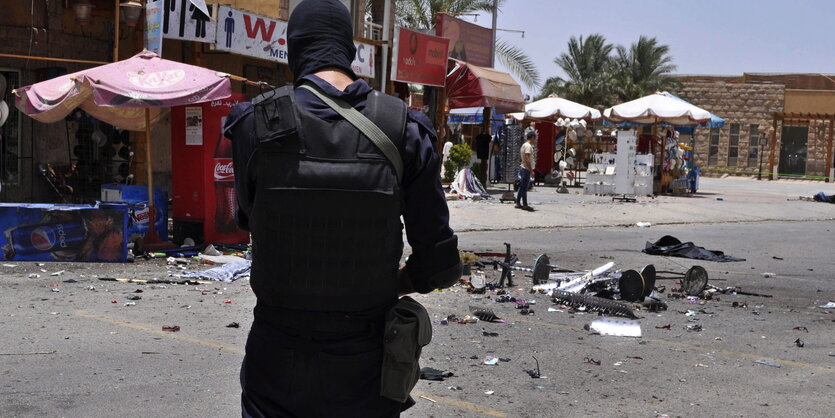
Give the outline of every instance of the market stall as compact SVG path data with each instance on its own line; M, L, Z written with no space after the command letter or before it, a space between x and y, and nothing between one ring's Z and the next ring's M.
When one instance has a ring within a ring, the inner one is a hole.
M676 126L694 126L707 123L711 120L711 114L707 111L677 98L666 92L658 92L629 102L617 105L604 110L604 117L611 122L615 123L628 122L653 126L652 140L650 144L650 154L658 156L658 171L654 173L658 181L655 190L659 192L669 191L673 187L679 187L686 184L688 171L685 163L684 153L690 146L679 143L679 137L674 129L666 129L660 142L656 143L658 129L659 125Z
M200 67L163 59L153 52L143 51L128 59L88 69L16 89L16 106L25 114L43 123L50 123L62 120L78 107L97 119L126 130L145 132L146 144L145 166L147 175L147 196L154 196L151 162L151 127L162 115L165 110L172 106L200 103L229 97L231 93L230 76ZM145 240L151 242L167 240L167 236L159 238L154 222L150 222ZM150 219L156 219L156 206L153 197L147 200Z
M453 68L446 77L445 89L447 101L447 107L451 113L458 109L482 109L482 127L477 134L494 135L506 147L508 143L506 132L498 116L506 113L522 111L524 107L524 101L520 85L508 74L491 68L478 66L457 60L451 60L455 63ZM481 160L490 160L493 150L492 144L488 142L486 155L481 155ZM486 180L488 169L488 164L483 164L481 174ZM470 118L464 115L465 119L477 120L477 115ZM480 149L477 142L475 148ZM504 162L508 160L499 158ZM469 112L474 110L464 110Z
M601 119L601 114L598 110L566 99L553 95L525 105L524 119L537 122L536 128L541 131L538 143L537 162L536 170L548 174L552 180L561 185L568 181L574 186L580 185L579 180L580 163L584 158L581 148L577 149L577 145L593 135L591 129L587 129L588 123ZM547 128L540 129L542 123L548 124Z

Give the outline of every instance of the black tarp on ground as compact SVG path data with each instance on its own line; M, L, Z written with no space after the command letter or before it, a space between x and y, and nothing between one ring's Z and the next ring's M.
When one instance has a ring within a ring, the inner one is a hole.
M687 242L683 243L678 239L672 236L664 236L654 243L647 242L643 252L653 255L679 257L712 261L719 262L726 262L745 261L745 259L725 255L722 251L712 250L706 250L705 248L696 246L693 242Z

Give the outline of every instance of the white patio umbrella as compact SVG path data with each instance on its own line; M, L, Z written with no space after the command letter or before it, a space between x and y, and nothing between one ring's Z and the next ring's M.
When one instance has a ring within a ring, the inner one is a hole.
M596 120L601 118L601 113L595 109L563 98L551 96L531 103L525 106L525 116L534 119L544 119L555 120L559 118L568 119Z
M657 92L653 94L605 109L603 115L608 120L616 123L625 121L643 124L654 124L660 122L664 122L674 125L693 125L708 122L711 117L710 112L686 102L668 97L661 92Z
M659 122L663 122L673 125L695 125L708 122L712 119L710 112L682 100L678 100L668 96L666 92L656 92L656 93L608 108L604 110L604 117L613 123L628 122L653 125L653 139ZM660 152L660 163L663 171L665 156L664 146L662 142L662 148Z

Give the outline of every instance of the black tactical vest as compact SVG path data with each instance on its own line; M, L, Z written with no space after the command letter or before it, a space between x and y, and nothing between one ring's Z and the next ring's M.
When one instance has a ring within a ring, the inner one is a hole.
M324 121L296 105L293 89L288 86L266 93L253 100L257 136L260 142L257 151L257 183L250 225L253 232L253 257L251 285L261 304L283 308L317 311L361 311L393 303L396 298L397 273L403 248L401 216L401 192L393 166L371 141L346 120ZM374 91L369 94L363 114L376 124L395 144L402 155L406 115L405 103L396 98Z

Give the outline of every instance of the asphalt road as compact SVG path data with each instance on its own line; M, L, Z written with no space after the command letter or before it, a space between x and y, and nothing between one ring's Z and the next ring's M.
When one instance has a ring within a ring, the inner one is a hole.
M835 403L832 396L835 377L835 311L815 307L835 298L833 247L835 227L831 222L683 224L648 228L586 228L462 233L461 248L476 251L501 251L508 241L524 263L545 252L553 263L573 269L589 269L613 260L624 270L652 263L660 270L683 271L695 263L707 268L711 283L774 296L770 298L727 295L697 305L670 298L668 310L658 313L641 312L642 339L593 335L582 327L598 317L590 313L550 312L546 296L529 294L530 279L518 275L514 297L536 299L533 316L522 316L511 305L467 293L463 286L418 297L435 319L468 314L468 304L490 306L506 323L435 325L434 341L424 350L422 365L455 373L444 382L420 381L415 391L419 403L405 416L656 416L830 416ZM96 276L165 277L171 270L160 259L123 265L98 264L18 263L16 267L0 267L0 328L0 416L158 416L227 417L239 414L238 371L254 298L246 282L204 286L156 286L100 281ZM644 243L668 234L747 259L737 263L718 263L651 256L641 253ZM547 379L533 379L523 370L535 368L534 355ZM490 355L510 360L490 367L481 362ZM180 332L163 332L162 326L180 325ZM780 363L780 368L756 363L756 359ZM686 331L686 325L702 325L701 332ZM488 279L495 280L498 273L487 270ZM499 333L497 337L482 335L483 330ZM65 269L59 277L48 274ZM733 301L748 306L733 308ZM236 321L241 328L226 327Z

